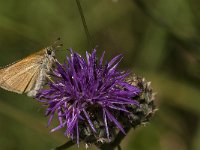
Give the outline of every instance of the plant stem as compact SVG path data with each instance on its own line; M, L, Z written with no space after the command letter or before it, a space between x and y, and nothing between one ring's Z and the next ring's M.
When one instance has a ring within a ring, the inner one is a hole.
M54 150L64 150L69 148L75 144L71 139L70 141L69 141L62 145L55 148Z
M76 1L78 8L81 18L82 22L85 32L86 35L90 46L92 48L94 48L93 41L88 29L85 19L82 8L80 2L80 0L76 0Z
M126 135L123 133L121 132L120 131L114 141L110 143L106 143L101 145L97 145L97 147L101 150L114 150L117 146L118 150L121 150L121 148L120 144L122 140L123 140ZM125 128L125 132L128 133L130 131L131 127L129 128Z

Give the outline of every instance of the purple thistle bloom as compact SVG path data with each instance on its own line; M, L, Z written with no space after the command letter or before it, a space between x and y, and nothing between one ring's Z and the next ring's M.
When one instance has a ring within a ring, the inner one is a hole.
M79 145L79 140L86 139L86 136L94 135L95 138L100 139L101 131L103 131L101 138L106 139L110 141L112 130L117 130L126 134L124 128L124 123L118 120L119 113L128 119L133 112L130 111L130 107L136 108L139 107L139 101L133 98L136 97L142 92L139 88L127 82L126 79L128 77L129 73L117 70L117 67L122 58L122 54L115 57L109 62L103 64L104 52L98 61L95 49L91 54L86 51L86 59L82 58L79 54L70 50L70 57L66 58L67 62L63 64L56 62L56 68L53 73L54 76L53 81L48 83L49 88L40 90L37 99L48 107L45 114L49 116L48 126L52 121L53 117L57 116L59 121L59 125L51 130L52 132L65 127L65 135L69 136L73 140L75 140Z

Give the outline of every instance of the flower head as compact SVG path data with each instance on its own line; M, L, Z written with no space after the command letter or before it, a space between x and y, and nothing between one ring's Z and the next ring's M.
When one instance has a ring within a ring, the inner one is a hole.
M118 132L122 132L126 134L124 129L128 127L138 124L134 122L136 110L141 109L140 97L143 91L141 85L139 86L138 82L128 80L129 73L123 71L119 71L117 67L122 58L122 54L115 57L109 62L103 63L104 56L104 52L99 60L96 55L96 49L91 54L86 51L86 59L77 53L70 50L70 56L66 58L66 62L64 64L56 63L56 67L53 73L54 76L53 81L48 83L49 88L40 90L36 98L47 106L46 115L49 116L48 126L52 121L53 117L56 115L59 121L59 125L51 130L52 132L65 127L65 135L79 143L80 140L87 143L100 142L110 142Z

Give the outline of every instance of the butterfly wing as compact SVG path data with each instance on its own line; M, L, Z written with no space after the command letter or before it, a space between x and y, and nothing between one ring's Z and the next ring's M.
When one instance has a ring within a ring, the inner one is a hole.
M37 74L38 70L39 70L39 66L34 66L24 72L23 70L19 70L22 71L18 73L12 77L4 81L0 84L0 87L9 91L16 92L16 93L20 93L20 94L26 91L27 93L28 91L26 90L30 90L33 87L35 82L34 79L38 79L36 78Z
M40 52L34 54L21 60L16 63L10 65L2 69L0 69L0 87L9 91L15 92L18 93L22 94L21 93L30 91L33 87L37 79L40 69L44 56L42 53L44 51L40 51Z
M38 78L40 74L40 69L37 69L35 73L33 75L25 90L24 92L27 93L34 89L35 86L37 82Z

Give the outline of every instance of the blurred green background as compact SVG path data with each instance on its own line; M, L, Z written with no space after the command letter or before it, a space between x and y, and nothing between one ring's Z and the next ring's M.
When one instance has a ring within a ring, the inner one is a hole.
M131 131L123 141L122 146L122 150L199 150L200 148L200 65L200 0L94 0L81 0L87 23L95 44L98 48L99 55L106 49L106 58L108 59L120 53L125 55L120 67L131 70L138 75L146 77L146 79L152 81L152 85L154 89L158 94L156 100L159 110L151 122L147 126L138 128ZM51 44L57 37L61 37L64 44L64 48L73 48L80 53L84 54L86 50L91 51L84 31L75 1L76 0L22 0L18 1L14 0L0 0L0 66L4 66L22 58ZM66 142L67 138L63 136L62 132L49 133L49 128L46 128L47 120L44 116L44 109L33 99L0 89L0 150L48 150ZM57 58L61 61L65 59L66 51L57 52ZM82 143L79 149L85 149ZM77 145L70 149L77 149ZM96 149L93 145L90 149Z

